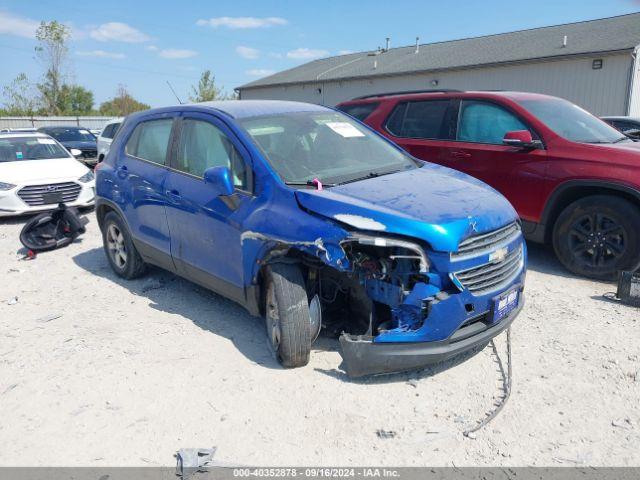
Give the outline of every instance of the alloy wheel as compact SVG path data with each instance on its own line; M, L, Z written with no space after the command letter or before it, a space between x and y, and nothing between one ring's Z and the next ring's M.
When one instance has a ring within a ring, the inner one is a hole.
M627 235L625 229L616 219L601 213L591 213L579 217L571 226L568 234L569 248L576 261L587 267L606 267L614 264L625 252Z
M106 236L107 246L112 260L118 269L124 269L127 261L127 251L123 234L117 225L112 223L108 227Z

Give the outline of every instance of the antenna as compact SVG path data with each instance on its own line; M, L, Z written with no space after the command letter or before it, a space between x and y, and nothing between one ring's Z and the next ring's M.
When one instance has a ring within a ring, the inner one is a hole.
M168 80L166 82L172 92L178 101L178 102L181 106L183 103L180 99L172 86Z

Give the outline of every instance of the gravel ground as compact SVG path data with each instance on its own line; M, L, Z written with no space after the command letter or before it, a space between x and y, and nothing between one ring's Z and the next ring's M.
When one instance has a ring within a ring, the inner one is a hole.
M352 382L341 372L337 341L321 337L306 368L283 371L268 352L262 323L235 304L173 275L155 269L144 279L128 282L116 278L107 264L94 215L91 220L87 234L70 246L23 262L18 235L24 220L0 220L0 413L0 466L75 466L174 465L173 453L182 447L217 447L217 461L241 465L548 465L640 465L640 310L607 300L602 295L615 289L613 285L576 278L564 272L548 249L530 245L530 268L526 288L527 305L512 327L514 380L512 396L500 416L470 439L461 432L486 414L499 391L500 379L490 347L469 358L418 372ZM505 345L503 334L496 343L502 352Z

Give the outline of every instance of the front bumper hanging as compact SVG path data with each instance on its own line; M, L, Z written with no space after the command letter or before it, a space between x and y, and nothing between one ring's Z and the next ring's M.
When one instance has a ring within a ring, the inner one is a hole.
M393 373L420 368L444 361L488 342L509 327L524 306L524 296L518 307L499 323L489 326L482 322L473 323L457 330L447 339L442 341L401 343L374 342L373 337L343 333L339 339L345 370L350 377L359 377L370 375Z

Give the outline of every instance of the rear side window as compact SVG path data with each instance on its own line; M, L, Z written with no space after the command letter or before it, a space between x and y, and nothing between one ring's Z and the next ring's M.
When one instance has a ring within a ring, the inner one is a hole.
M246 191L248 173L243 158L226 135L214 125L208 122L190 119L184 119L176 159L176 169L201 178L207 168L223 166L230 168L235 186Z
M103 131L101 135L104 138L112 139L115 135L118 129L119 129L120 123L114 123L106 126Z
M114 125L112 124L110 124L105 127L102 132L101 135L103 138L112 138L113 136L112 134Z
M449 110L450 100L446 99L444 100L437 100L406 102L398 104L390 116L386 124L387 130L395 136L408 138L431 139L447 139L451 138L451 130Z
M162 165L166 165L167 152L173 123L173 119L150 120L139 124L135 129L126 145L126 154L155 163Z
M363 122L379 105L379 103L367 103L365 104L347 105L338 107L339 110Z
M505 134L510 131L523 130L530 130L527 126L520 121L515 115L503 108L492 103L479 101L465 101L461 102L457 139L458 141L502 145Z

